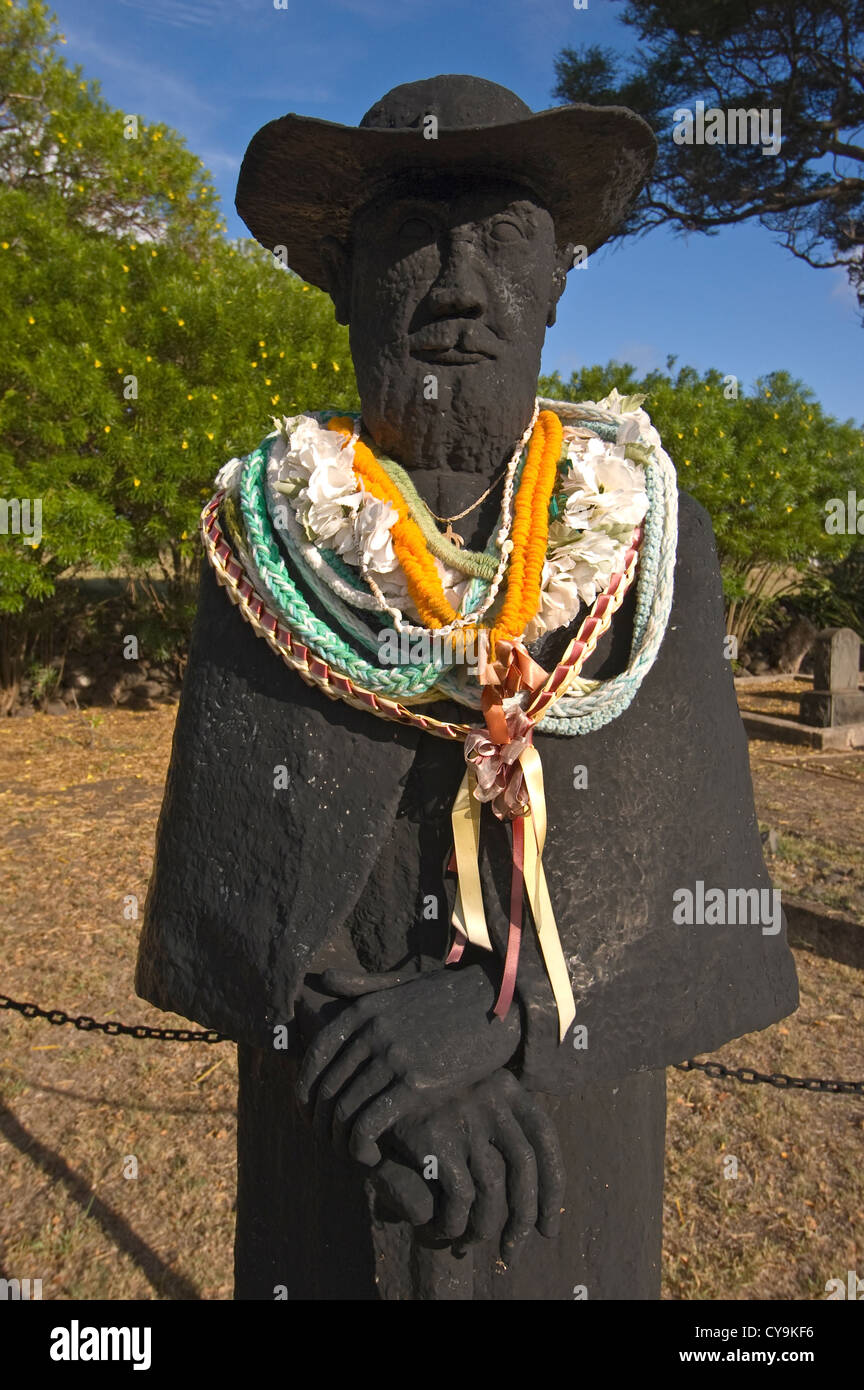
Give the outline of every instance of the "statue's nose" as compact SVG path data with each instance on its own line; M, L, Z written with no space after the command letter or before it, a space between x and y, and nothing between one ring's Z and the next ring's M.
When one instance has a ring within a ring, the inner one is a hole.
M482 278L479 274L475 259L476 253L472 240L466 237L452 240L446 249L440 273L428 294L429 306L436 317L458 317L473 318L480 317L486 308L486 298Z

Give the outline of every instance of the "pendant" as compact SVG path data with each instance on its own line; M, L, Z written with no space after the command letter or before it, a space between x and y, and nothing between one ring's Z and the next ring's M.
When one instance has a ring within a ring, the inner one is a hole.
M444 539L454 545L458 548L462 548L464 544L464 539L458 534L453 531L452 524L448 522L444 535Z

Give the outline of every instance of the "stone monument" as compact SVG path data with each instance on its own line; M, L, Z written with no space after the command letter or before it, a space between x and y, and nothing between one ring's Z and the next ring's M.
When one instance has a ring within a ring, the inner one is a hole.
M787 1015L798 999L781 917L742 921L722 906L769 890L754 811L746 745L725 653L721 581L707 514L676 487L673 466L638 398L575 403L535 399L541 348L571 267L604 243L631 205L652 166L654 135L632 111L576 105L534 114L512 92L479 78L449 75L394 88L353 128L290 114L266 125L249 143L236 202L251 232L306 280L326 290L349 333L363 413L306 412L282 421L244 458L227 463L201 519L206 558L142 933L137 986L144 998L237 1039L240 1076L235 1294L239 1299L488 1300L659 1297L666 1067Z
M800 715L803 723L825 728L864 722L864 692L859 687L861 640L853 629L843 627L825 629L818 634L813 649L813 689L802 694L800 702Z

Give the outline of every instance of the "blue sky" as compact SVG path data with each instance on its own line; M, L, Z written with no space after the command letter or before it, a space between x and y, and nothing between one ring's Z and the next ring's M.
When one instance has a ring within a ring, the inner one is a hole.
M274 0L53 0L70 61L101 82L104 98L127 113L172 125L209 167L220 194L230 236L248 234L232 208L237 171L247 142L261 124L288 111L354 125L381 94L399 83L451 71L472 73L510 86L536 111L552 106L553 57L567 44L598 43L623 47L631 41L616 19L622 7L611 0L588 0L588 9L576 10L570 0L287 0L287 9L275 9ZM782 367L806 382L829 411L841 419L864 420L864 335L846 279L840 270L816 271L797 261L758 226L746 226L712 236L676 237L665 228L596 255L585 270L574 271L544 352L543 369L569 372L584 362L630 361L640 369L664 366L667 353L700 369L714 366L749 385L757 376Z

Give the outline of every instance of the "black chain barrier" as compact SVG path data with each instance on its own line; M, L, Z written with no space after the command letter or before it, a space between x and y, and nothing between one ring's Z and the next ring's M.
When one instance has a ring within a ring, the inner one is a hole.
M41 1018L56 1026L70 1024L82 1031L98 1031L111 1035L124 1035L142 1039L182 1042L202 1042L211 1044L230 1040L227 1036L211 1030L199 1031L184 1029L159 1028L142 1025L127 1025L111 1020L99 1022L88 1016L71 1016L59 1009L46 1010L32 1003L24 1003L0 994L0 1009L11 1009L30 1019Z
M98 1031L111 1035L125 1035L140 1039L180 1042L201 1042L209 1044L231 1041L228 1037L212 1030L201 1031L153 1027L144 1025L127 1025L111 1020L99 1022L88 1016L71 1016L59 1009L46 1010L32 1003L23 1003L0 994L0 1009L11 1009L30 1019L40 1018L54 1025L70 1024L82 1031ZM819 1093L864 1095L864 1081L791 1077L780 1073L765 1074L748 1067L729 1068L718 1062L701 1062L693 1059L674 1065L674 1069L686 1072L697 1070L714 1079L731 1079L747 1084L764 1083L780 1089L809 1091Z
M717 1062L704 1062L690 1060L675 1065L675 1069L686 1071L699 1070L713 1079L732 1079L747 1084L764 1083L780 1089L809 1091L819 1093L864 1095L864 1081L792 1077L781 1073L764 1074L748 1067L728 1068Z

